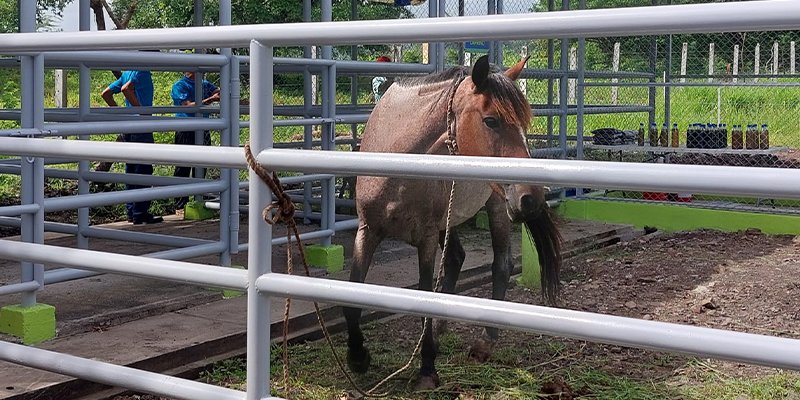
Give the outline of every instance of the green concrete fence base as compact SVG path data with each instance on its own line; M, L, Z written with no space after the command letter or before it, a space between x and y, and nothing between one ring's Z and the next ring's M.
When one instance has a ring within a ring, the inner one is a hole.
M518 284L529 289L541 290L541 278L540 273L541 269L538 257L538 253L526 226L522 223L521 228L521 245L522 273L517 279Z
M342 271L344 267L344 247L341 245L330 245L326 246L320 245L311 245L305 247L305 251L306 261L309 266L324 268L330 273Z
M55 306L39 303L29 307L24 307L20 305L11 305L0 308L0 333L3 333L18 337L27 345L37 344L55 337L56 333Z
M586 199L576 200L570 199L562 202L559 206L559 211L564 217L572 219L594 220L612 223L631 224L639 228L650 226L668 232L702 229L713 229L732 232L755 228L767 234L787 234L796 235L800 234L800 216L711 209L660 203L611 201Z
M215 211L210 209L206 208L203 203L194 200L189 202L185 205L184 212L184 220L193 220L198 221L211 219L215 217Z

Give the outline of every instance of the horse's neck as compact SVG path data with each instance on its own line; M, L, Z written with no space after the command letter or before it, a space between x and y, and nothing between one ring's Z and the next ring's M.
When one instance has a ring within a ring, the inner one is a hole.
M443 148L446 154L446 147L442 147L442 138L446 136L447 93L451 82L443 82L432 85L407 87L396 85L383 97L374 111L367 131L375 130L375 141L370 139L365 131L365 139L367 143L367 150L362 143L362 150L368 151L410 153L439 153Z

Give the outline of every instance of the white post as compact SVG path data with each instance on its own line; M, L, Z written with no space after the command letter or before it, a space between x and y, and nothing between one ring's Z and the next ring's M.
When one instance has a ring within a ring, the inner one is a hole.
M734 47L733 64L732 71L734 78L733 77L733 82L737 82L738 80L739 79L735 77L738 75L739 67L739 60L740 52L739 45L735 45Z
M464 66L471 66L471 53L467 52L465 52L464 57Z
M759 76L760 72L760 45L758 42L755 47L754 62L754 74ZM754 82L758 82L758 77L754 77Z
M568 80L568 104L575 104L576 84L576 80L572 78ZM569 61L570 71L577 71L577 47L573 46L570 49L569 57Z
M422 55L422 64L429 64L429 43L422 43L421 49Z
M524 79L518 79L518 84L520 88L520 89L527 100L527 79L522 78ZM528 47L526 46L522 46L520 55L521 59L525 59L528 55Z
M318 83L318 76L315 74L311 74L311 100L312 105L317 105ZM316 59L318 54L317 51L317 46L311 46L311 58Z
M772 75L774 76L772 79L773 82L777 80L777 77L779 69L779 45L777 41L775 41L773 45L773 49L772 53L773 62Z
M54 72L54 86L55 108L63 108L67 107L67 83L66 74L63 69L55 69Z
M791 41L790 44L790 74L795 74L796 69L795 68L795 55L796 57L795 48L795 41Z
M710 76L714 74L714 57L715 45L712 41L712 43L709 43L709 47L708 68L708 76L709 74L708 82L712 82L714 78Z
M619 71L620 47L620 42L615 42L613 50L612 71L615 73ZM618 104L618 86L611 86L611 104L614 105ZM611 80L613 84L618 82L618 78L615 77Z
M402 45L398 45L394 47L393 52L393 62L402 62L403 53L402 49Z
M680 72L683 77L680 80L681 83L685 83L686 79L685 76L687 72L688 47L688 43L683 41L682 46L681 57Z

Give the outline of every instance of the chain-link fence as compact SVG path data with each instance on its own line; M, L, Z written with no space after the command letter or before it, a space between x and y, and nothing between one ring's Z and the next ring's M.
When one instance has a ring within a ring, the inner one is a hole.
M495 43L477 41L445 44L445 65L470 65L481 55L488 54L495 63L508 66L529 55L528 73L519 82L534 109L535 118L529 130L530 143L536 157L579 158L590 160L790 168L800 168L800 101L800 76L796 71L795 42L799 32L736 32L733 26L729 33L656 36L588 38L582 44L577 40L524 40ZM706 195L701 193L646 193L605 190L610 188L593 188L594 195L631 200L686 202L692 205L783 212L800 212L799 202L780 199L759 200ZM567 7L561 0L448 0L444 6L445 16L471 16L505 13L554 12ZM336 47L333 52L334 59L371 61L384 54L394 61L430 63L425 44L388 43L382 46ZM370 75L337 77L337 104L371 105ZM673 0L655 0L584 1L572 0L567 8L601 8L723 1ZM291 104L301 101L302 77L286 75L277 83L289 97L276 100ZM404 7L408 18L428 18L429 2ZM363 124L337 126L340 135L359 137ZM584 67L584 80L578 81L578 71ZM583 146L578 148L578 135L583 132ZM301 135L301 128L293 128L294 138Z

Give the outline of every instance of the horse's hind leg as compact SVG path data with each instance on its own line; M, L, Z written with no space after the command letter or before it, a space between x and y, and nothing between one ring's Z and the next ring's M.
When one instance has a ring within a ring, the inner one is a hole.
M432 325L423 323L424 328L421 352L421 366L418 379L416 386L417 390L427 390L435 388L439 385L439 378L435 368L436 348L434 341ZM433 274L437 249L437 242L434 236L418 245L419 270L420 276L418 289L430 291L433 289Z
M444 270L441 285L441 292L450 294L454 293L457 282L465 257L465 252L455 229L451 229L449 236L449 242L445 247L445 232L441 231L439 235L439 245L443 252L446 248L446 254L443 255L444 259L443 266ZM447 330L447 320L434 320L434 332L435 336L442 334Z
M348 350L347 357L348 365L352 371L359 373L363 373L367 371L371 360L369 352L364 346L364 337L360 326L361 308L343 307L344 316L346 320L348 333ZM353 253L353 259L350 272L350 281L363 283L371 263L374 252L382 238L370 231L368 225L360 225L356 234Z
M504 200L494 192L486 204L489 221L493 252L492 275L492 298L498 300L504 300L513 266L511 259L510 245L511 231L511 222L506 212L506 206ZM477 341L470 350L470 355L478 361L486 361L491 356L495 343L499 336L499 329L491 327L485 327L485 337Z

